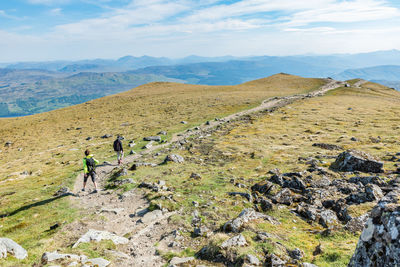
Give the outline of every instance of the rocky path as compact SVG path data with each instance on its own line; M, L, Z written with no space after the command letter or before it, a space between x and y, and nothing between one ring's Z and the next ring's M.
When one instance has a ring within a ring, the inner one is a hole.
M83 178L82 174L78 175L73 191L76 197L71 197L76 206L80 208L86 215L83 220L67 225L64 232L71 233L70 240L75 242L91 229L110 232L122 237L127 237L129 241L125 244L117 245L116 251L110 251L111 256L114 260L110 266L162 266L166 262L157 252L156 242L159 248L168 248L177 236L174 227L168 223L168 218L174 213L158 210L150 212L147 209L149 204L145 198L143 192L139 189L132 190L121 195L116 191L103 189L111 173L118 167L115 162L99 165L97 171L100 191L92 194L93 186L89 179L86 192L81 191ZM332 80L327 80L327 84L315 91L309 93L283 97L276 97L265 100L258 107L236 113L220 119L207 122L203 125L174 135L170 143L155 146L138 154L126 157L123 163L127 166L144 155L160 148L168 146L191 136L201 135L205 131L215 128L219 125L233 121L243 116L258 112L271 111L299 100L322 95L331 90L343 86L343 82Z

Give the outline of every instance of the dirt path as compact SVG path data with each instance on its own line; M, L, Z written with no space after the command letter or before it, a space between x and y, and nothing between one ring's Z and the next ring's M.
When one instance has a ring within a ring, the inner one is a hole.
M159 248L167 248L172 239L162 239L174 230L173 225L168 224L168 219L173 213L166 211L158 211L154 214L147 212L149 204L144 197L143 192L139 189L132 190L119 196L117 191L109 190L101 190L97 193L91 193L94 187L89 179L86 192L81 192L83 175L81 174L77 177L73 192L78 197L72 197L75 204L82 209L86 215L83 221L75 222L65 227L66 232L74 234L69 238L75 241L90 229L102 230L114 233L120 236L130 237L129 243L125 245L119 245L116 252L112 252L116 259L111 266L162 266L165 262L162 257L158 255L155 245L157 242ZM125 158L124 163L127 166L144 155L157 149L165 147L189 137L199 135L203 132L214 128L221 124L233 121L243 116L262 111L271 111L302 99L323 95L328 91L344 85L344 83L333 80L327 80L327 84L312 93L281 97L276 97L265 100L257 107L230 115L221 119L208 122L203 125L182 133L175 134L170 143L158 145L142 152ZM114 161L109 164L97 166L99 188L102 189L113 170L118 167ZM150 220L146 219L142 216L149 216Z

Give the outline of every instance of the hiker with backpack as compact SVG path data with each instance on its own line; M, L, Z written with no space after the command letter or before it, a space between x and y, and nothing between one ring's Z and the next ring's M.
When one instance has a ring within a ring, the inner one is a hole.
M84 178L82 191L85 191L85 187L88 179L90 175L92 181L94 184L95 189L93 192L93 193L97 193L96 174L95 170L96 166L99 162L99 161L95 159L88 149L84 152L85 154L85 158L83 158L84 172Z
M115 153L116 151L118 161L118 165L120 165L122 163L122 159L124 155L123 148L121 140L122 139L120 135L117 135L117 139L114 141L113 146Z

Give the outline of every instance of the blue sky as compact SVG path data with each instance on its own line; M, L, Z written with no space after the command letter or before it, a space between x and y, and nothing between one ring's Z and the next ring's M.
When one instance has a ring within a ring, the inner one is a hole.
M227 0L205 0L201 1L187 0L0 0L0 62L30 61L64 59L116 58L127 55L142 56L142 55L176 57L183 57L188 55L215 56L232 55L236 56L259 55L284 55L305 54L354 53L381 50L400 49L400 0Z

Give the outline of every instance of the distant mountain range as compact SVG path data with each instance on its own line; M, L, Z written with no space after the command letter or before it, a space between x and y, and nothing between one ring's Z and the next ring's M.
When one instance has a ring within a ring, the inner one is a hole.
M317 55L276 57L268 56L240 57L227 56L223 57L207 57L191 56L180 59L144 56L140 57L126 56L115 60L109 59L102 59L71 61L28 62L6 63L0 63L0 88L0 117L28 115L80 103L96 98L124 91L148 82L159 81L172 81L195 84L218 85L234 85L265 77L282 72L307 77L331 77L341 80L360 78L377 82L400 90L400 51L396 50L356 54L345 54L318 56Z

